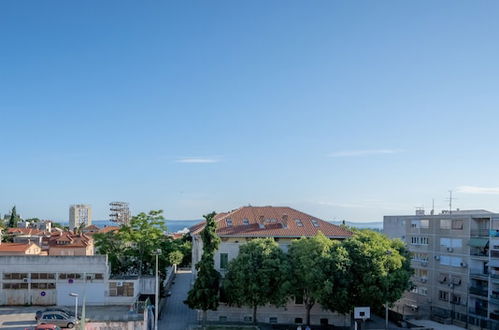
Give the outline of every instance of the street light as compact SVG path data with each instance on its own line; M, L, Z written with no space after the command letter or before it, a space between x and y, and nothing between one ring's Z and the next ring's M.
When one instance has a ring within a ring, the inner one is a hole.
M78 305L78 299L79 295L76 293L70 293L69 296L74 297L75 297L75 319L77 319L78 315L78 309L77 311Z
M385 306L385 329L388 329L389 323L388 319L389 313L388 305L388 301L386 301ZM386 253L387 256L389 256L393 253L392 252L391 250L387 250ZM389 287L385 288L388 293L388 288ZM388 300L388 297L387 298Z
M155 314L154 312L155 320L155 325L154 330L158 330L158 326L159 304L159 286L158 267L158 257L161 253L161 249L157 249L155 253L156 264L155 279Z

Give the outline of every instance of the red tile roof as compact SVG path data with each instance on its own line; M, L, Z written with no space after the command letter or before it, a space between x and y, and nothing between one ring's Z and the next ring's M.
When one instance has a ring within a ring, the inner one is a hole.
M43 231L38 229L28 228L8 228L7 233L13 235L43 235L46 233Z
M117 231L121 228L117 226L107 226L99 230L99 233L103 233L103 234L114 231Z
M34 243L1 243L0 246L0 252L24 252L29 249L32 245L37 245Z
M267 206L263 207L249 206L245 206L227 213L219 213L215 218L217 225L217 234L222 237L300 237L304 236L306 237L315 236L320 230L326 237L337 238L345 238L351 236L351 232L341 227L289 207L279 207ZM205 222L201 222L190 228L191 233L197 234L204 228Z

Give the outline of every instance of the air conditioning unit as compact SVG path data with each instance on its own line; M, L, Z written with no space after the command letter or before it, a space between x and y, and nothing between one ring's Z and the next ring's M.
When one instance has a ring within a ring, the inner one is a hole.
M421 277L420 282L425 283L427 282L427 279L426 278L422 278Z
M467 265L465 262L461 262L460 265L460 266L464 268L468 266Z
M455 250L451 247L448 247L447 250L448 252L452 252Z
M117 283L116 281L116 286L121 287L123 286L123 282L122 281L118 281Z
M434 256L435 261L436 260L440 260L440 256Z
M29 281L29 279L27 278L23 278L23 282L26 283L30 282Z

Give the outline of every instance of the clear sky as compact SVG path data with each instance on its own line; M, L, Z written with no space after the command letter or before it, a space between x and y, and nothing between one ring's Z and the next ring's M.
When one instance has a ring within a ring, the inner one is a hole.
M289 205L327 220L380 221L385 214L412 214L416 205L430 208L433 197L438 210L446 207L449 188L455 190L455 207L499 210L499 4L495 1L194 1L4 1L0 1L0 151L0 213L6 213L15 204L22 216L67 220L69 204L86 203L93 205L95 219L107 219L109 201L120 200L129 201L134 212L162 208L169 219L194 219L211 210L225 211L244 205Z

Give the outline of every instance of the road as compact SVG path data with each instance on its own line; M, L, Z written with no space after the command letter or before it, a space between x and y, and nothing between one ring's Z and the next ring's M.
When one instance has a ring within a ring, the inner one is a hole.
M197 317L196 311L191 309L182 302L187 298L187 294L190 288L190 284L192 279L192 275L191 271L184 271L180 270L176 275L175 282L171 289L171 294L162 310L162 318L157 325L160 330L172 330L187 329L189 324L196 323Z
M24 330L27 328L31 328L36 325L35 316L36 311L40 309L40 307L0 307L0 329L5 330Z

